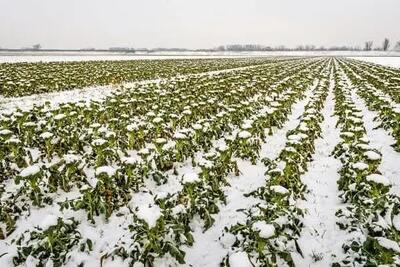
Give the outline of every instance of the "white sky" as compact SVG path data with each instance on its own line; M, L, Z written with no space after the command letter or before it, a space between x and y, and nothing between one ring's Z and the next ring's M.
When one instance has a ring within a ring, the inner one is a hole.
M39 0L0 0L0 47L17 48L41 43L43 48L83 48L87 47L106 48L113 46L146 47L150 48L162 47L210 48L221 44L244 43L255 43L273 46L282 44L291 47L302 44L331 45L362 45L367 40L373 40L375 45L381 45L384 37L389 37L393 43L400 40L400 0L196 0Z

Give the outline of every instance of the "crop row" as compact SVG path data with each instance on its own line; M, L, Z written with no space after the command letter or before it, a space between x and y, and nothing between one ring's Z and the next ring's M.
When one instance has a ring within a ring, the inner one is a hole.
M364 99L369 109L378 112L378 117L374 119L377 120L381 123L378 127L381 127L386 130L390 130L391 133L396 141L393 145L396 151L400 152L400 108L399 104L394 103L386 94L379 90L367 80L361 76L356 74L353 69L343 62L340 62L341 67L344 69L351 82L351 83L356 90L359 95Z
M400 198L389 193L390 185L389 179L380 174L379 167L382 157L378 150L370 146L363 123L363 117L359 109L354 103L351 88L342 71L338 70L335 73L335 112L339 117L338 125L341 129L341 141L336 147L333 155L341 160L343 165L339 172L340 176L338 183L341 193L340 197L347 206L337 210L338 224L341 229L349 233L348 241L343 246L346 257L335 263L334 266L353 266L357 264L361 266L375 266L383 264L400 265L400 229L399 225L400 219Z
M296 206L296 201L303 198L307 190L300 178L307 170L308 163L312 160L312 156L314 152L314 140L320 136L321 129L320 124L324 119L320 111L323 107L329 90L329 80L331 69L328 64L326 69L319 74L319 83L313 91L312 96L299 120L297 127L287 133L287 142L277 158L273 160L264 157L263 161L267 169L265 174L267 178L265 185L246 195L261 199L262 203L255 204L251 209L244 211L247 215L246 224L239 223L230 227L225 235L235 235L230 239L232 251L224 258L223 266L233 266L233 262L240 262L245 266L279 266L283 264L294 266L291 253L295 252L302 253L297 241L300 235L302 224L301 220L305 211Z
M346 59L346 65L351 68L357 75L359 79L360 77L363 81L367 82L379 90L390 96L395 103L400 103L400 89L399 85L400 81L400 71L391 69L387 67L364 62L360 62L352 63L354 62Z

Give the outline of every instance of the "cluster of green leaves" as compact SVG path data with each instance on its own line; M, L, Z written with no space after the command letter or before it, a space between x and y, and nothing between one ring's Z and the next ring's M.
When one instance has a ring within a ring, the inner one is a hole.
M291 256L291 251L296 251L302 254L301 249L297 243L302 227L301 219L305 212L295 205L296 199L303 198L306 188L299 177L307 171L307 164L311 161L314 150L314 140L320 136L320 124L324 118L320 112L323 107L328 91L330 67L327 67L320 75L319 83L313 91L313 95L308 103L297 127L287 133L287 142L285 147L277 158L273 160L264 157L263 161L267 168L266 174L268 178L266 185L246 195L262 199L264 204L257 204L249 210L245 211L248 217L245 224L239 223L225 230L235 236L235 241L232 246L235 251L245 251L256 265L265 266L276 266L283 261L290 266L295 266ZM257 227L260 223L275 230L273 234L267 236ZM229 254L222 261L222 266L229 266ZM281 122L285 121L290 111L290 104L286 113ZM281 104L285 105L285 100L281 100Z
M340 176L338 183L339 188L342 192L340 196L347 206L337 211L336 215L339 219L337 223L342 230L346 230L353 234L351 239L342 246L347 256L339 262L334 263L335 266L347 266L355 263L368 266L376 266L384 264L396 265L400 264L400 251L390 244L400 244L400 231L394 222L396 217L400 215L400 198L389 193L390 185L389 180L381 175L379 168L381 160L381 154L370 146L363 123L363 116L352 100L351 90L342 73L338 71L335 74L335 113L339 116L338 125L341 129L341 135L342 141L335 148L333 155L341 160L343 165L339 172Z
M19 266L24 264L27 261L28 257L34 257L37 261L37 266L43 267L50 265L56 267L64 266L63 265L71 255L71 251L75 249L82 252L87 251L91 251L93 245L91 239L86 239L84 242L79 239L81 239L81 235L77 229L78 224L79 223L72 218L64 221L62 218L58 218L56 224L50 226L46 229L42 229L37 226L34 231L25 231L18 239L14 241L18 248L17 254L13 259L14 266Z
M123 82L129 82L149 79L164 78L185 74L195 73L241 67L268 63L274 61L266 58L248 58L244 59L194 59L172 60L151 60L95 61L59 62L19 63L0 63L0 93L4 96L16 96L29 95L33 94L67 90L92 86L116 84Z

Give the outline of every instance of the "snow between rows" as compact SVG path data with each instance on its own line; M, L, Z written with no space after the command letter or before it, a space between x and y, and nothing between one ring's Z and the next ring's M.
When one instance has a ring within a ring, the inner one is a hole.
M298 254L293 254L293 258L297 266L329 266L334 260L331 256L333 254L337 255L341 253L341 247L346 237L346 233L341 231L336 224L336 219L335 212L343 205L338 197L339 193L337 186L337 181L339 177L338 171L341 165L340 161L330 155L336 146L340 141L340 129L335 128L337 117L334 115L333 82L331 82L328 95L322 113L325 116L321 126L322 131L321 137L315 141L315 148L314 161L310 162L309 171L301 177L302 181L310 191L306 196L306 200L299 203L299 207L305 209L306 213L303 220L304 226L298 242L305 258L303 258Z
M375 148L379 150L382 154L382 158L380 166L380 170L383 176L388 178L392 186L390 192L399 196L400 196L400 153L396 152L391 145L395 143L395 139L391 136L389 132L382 128L378 127L380 123L373 120L378 116L377 112L368 110L368 109L364 101L356 93L353 89L353 98L354 102L361 111L364 119L364 124L368 138L370 139L370 145Z
M212 227L203 233L203 227L199 224L194 225L194 238L195 242L192 247L184 249L186 253L187 264L198 267L218 267L222 259L228 252L229 246L223 247L224 237L219 240L225 227L229 227L239 222L245 222L247 216L242 212L237 209L248 209L261 200L253 197L245 197L244 194L248 193L265 184L265 174L266 169L260 161L255 165L251 165L249 161L238 160L238 166L242 174L238 177L231 175L228 180L230 185L225 188L224 192L227 197L227 206L220 206L220 212L214 217L215 221ZM299 118L304 111L314 88L318 83L314 83L306 93L306 98L297 102L293 106L292 111L283 127L279 129L271 136L267 136L266 140L262 145L260 155L261 158L265 157L274 158L278 156L280 152L284 147L286 142L286 132L296 127L299 121Z

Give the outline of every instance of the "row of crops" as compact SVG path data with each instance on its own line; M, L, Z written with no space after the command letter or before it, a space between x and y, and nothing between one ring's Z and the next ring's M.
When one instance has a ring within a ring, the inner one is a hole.
M362 111L369 109L377 114L375 119L394 141L392 149L399 154L400 134L400 117L396 106L398 94L391 89L399 86L395 79L386 79L385 75L396 77L396 70L344 59L324 58L305 58L292 60L228 60L194 61L182 67L182 60L171 61L165 66L158 66L157 75L176 76L161 81L123 86L101 101L83 99L73 103L36 105L30 110L11 110L0 114L0 266L13 266L185 266L190 260L187 252L205 237L219 221L218 215L227 207L231 184L237 179L251 179L251 173L243 161L264 171L264 184L241 195L255 203L232 212L232 221L220 231L217 239L206 241L218 243L220 257L214 266L297 266L296 255L304 258L303 249L298 241L306 230L303 223L307 210L297 204L307 200L309 191L303 179L313 161L320 160L315 156L316 140L322 137L322 123L328 119L322 112L327 103L329 94L333 96L338 124L333 126L340 130L340 141L330 154L341 161L337 183L342 205L335 210L336 230L350 237L342 244L342 253L329 263L335 266L371 266L400 264L400 197L392 189L392 180L400 177L385 177L379 167L385 155L376 147L371 146ZM285 144L277 151L275 159L266 157L262 148L273 149L268 142L272 136ZM237 68L229 71L196 75L175 75L248 65L252 68ZM305 108L288 129L294 107L302 103ZM361 108L355 104L356 96L366 102ZM237 221L234 214L245 214L245 220ZM197 261L192 266L206 266ZM285 135L277 136L278 131L284 131Z
M66 62L53 62L31 63L27 62L19 63L0 63L0 95L11 97L67 90L92 86L119 84L123 82L130 82L143 80L164 78L192 73L221 70L231 68L236 68L267 63L273 61L272 59L262 58L245 58L243 59L193 59L171 60L142 60L120 61L88 61Z

